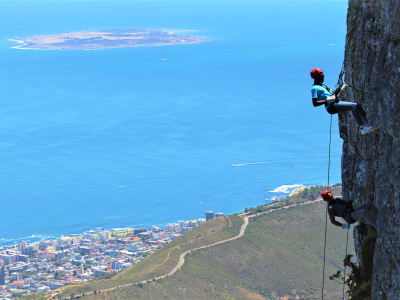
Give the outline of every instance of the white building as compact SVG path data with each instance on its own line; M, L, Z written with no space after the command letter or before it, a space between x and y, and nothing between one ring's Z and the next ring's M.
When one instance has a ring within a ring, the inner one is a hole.
M111 239L111 232L107 230L102 231L99 235L99 239L102 241L107 241Z
M23 240L19 242L18 245L18 250L20 253L24 253L23 252L27 247L27 242Z
M175 232L175 225L170 223L168 224L166 224L165 227L165 231L168 232Z
M4 254L0 254L0 259L3 260L5 265L8 265L13 263L17 261L17 254L15 253L2 253Z

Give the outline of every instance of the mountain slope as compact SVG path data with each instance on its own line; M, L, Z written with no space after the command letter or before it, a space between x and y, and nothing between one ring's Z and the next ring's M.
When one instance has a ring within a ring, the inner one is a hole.
M298 206L275 211L252 218L242 238L209 248L197 251L188 255L182 269L172 276L153 282L126 287L107 292L106 299L272 299L292 295L300 295L303 299L320 297L322 269L323 237L325 218L325 204L321 201L316 201L311 204ZM333 274L342 264L345 248L346 231L328 224L327 275ZM119 283L125 283L149 277L144 275L147 269L139 264L133 268L107 282L93 282L83 287L69 287L62 292L63 296L91 291ZM329 295L326 299L334 299L341 294L341 286L326 279L326 286ZM283 204L297 203L310 197L307 192L284 200ZM105 293L93 295L87 295L82 299L104 299ZM283 203L277 202L269 206L278 207ZM183 242L178 239L173 247ZM225 220L237 216L228 216ZM258 210L265 210L264 206ZM198 230L203 230L201 225Z

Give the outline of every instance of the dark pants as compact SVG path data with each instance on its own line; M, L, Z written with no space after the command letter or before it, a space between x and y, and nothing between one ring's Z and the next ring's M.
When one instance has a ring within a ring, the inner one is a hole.
M359 126L365 125L367 122L366 114L361 105L356 103L350 102L339 101L338 103L332 103L327 106L326 109L328 113L332 114L351 111L355 119Z
M374 214L370 211L371 203L367 203L363 205L356 209L348 215L345 218L348 223L354 223L355 221L359 221L363 220L365 223L369 224L375 228L376 230L376 218Z

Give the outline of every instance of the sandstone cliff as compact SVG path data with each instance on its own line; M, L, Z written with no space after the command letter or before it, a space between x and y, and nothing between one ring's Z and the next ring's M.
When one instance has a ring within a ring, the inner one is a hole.
M380 129L375 132L365 135L359 135L355 121L350 114L344 114L339 117L340 133L343 140L342 169L343 197L354 200L356 206L369 201L373 202L374 208L377 214L378 228L378 235L375 248L373 266L372 299L400 299L400 0L350 0L347 21L347 30L345 56L344 61L345 79L352 87L346 90L346 98L350 101L361 103L366 111L369 121Z

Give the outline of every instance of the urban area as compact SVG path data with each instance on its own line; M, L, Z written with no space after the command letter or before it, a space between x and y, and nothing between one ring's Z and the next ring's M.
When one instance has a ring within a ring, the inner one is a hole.
M55 240L44 240L30 244L25 241L20 241L17 245L0 247L0 300L9 300L18 296L47 291L66 285L88 281L97 278L107 278L118 272L135 264L154 251L166 244L176 239L185 232L215 217L223 216L224 214L207 211L205 218L168 224L162 229L154 225L150 228L117 228L106 230L88 231L82 234L75 234L65 235Z

